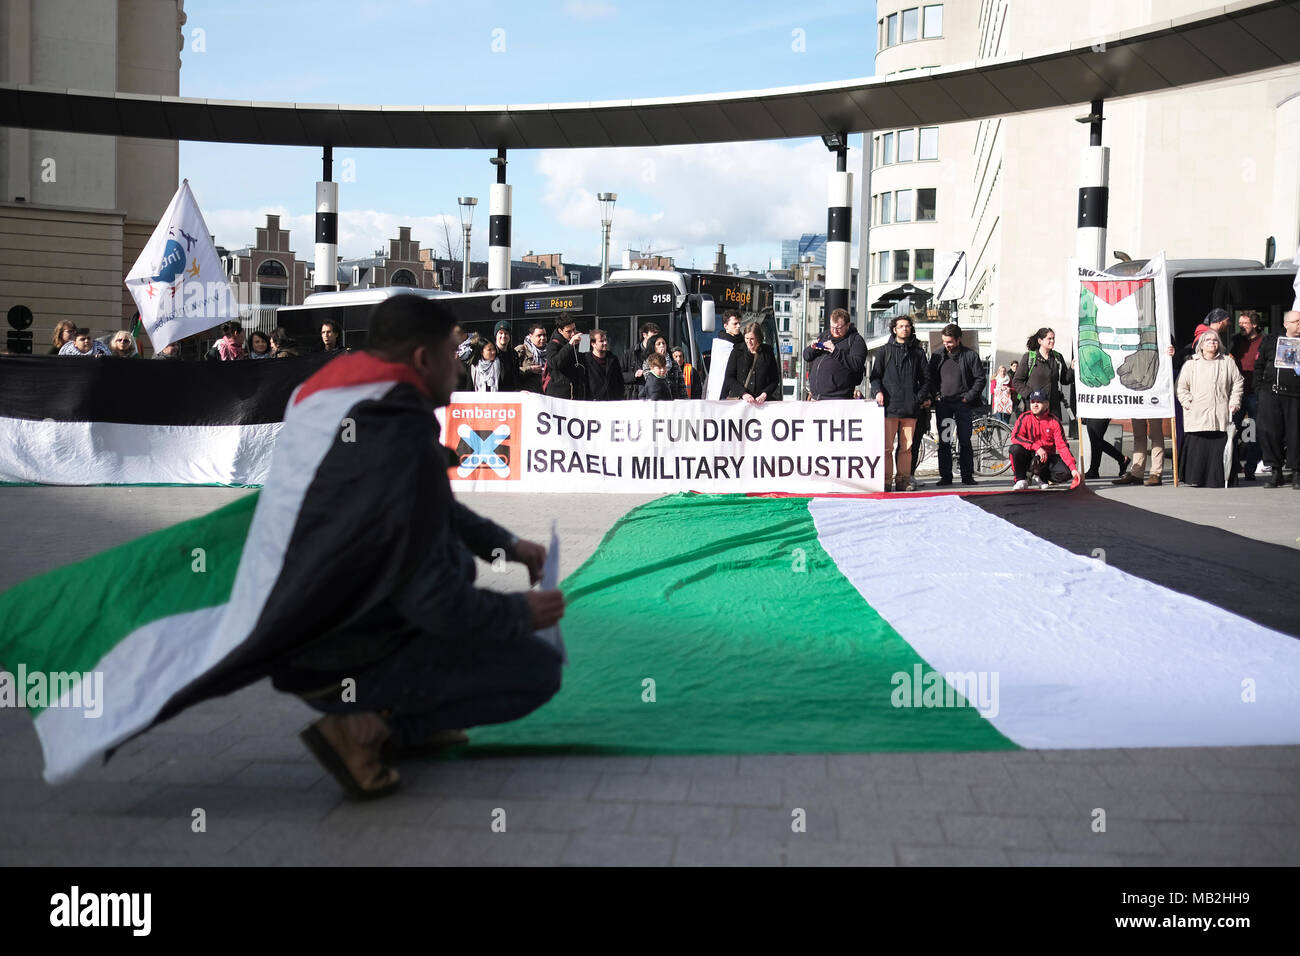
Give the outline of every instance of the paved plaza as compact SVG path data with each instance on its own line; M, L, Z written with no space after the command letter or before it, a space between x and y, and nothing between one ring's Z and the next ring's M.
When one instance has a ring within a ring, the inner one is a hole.
M123 746L111 762L55 789L42 782L40 746L25 712L0 709L0 865L526 864L697 865L1295 865L1300 862L1300 747L672 757L474 757L472 744L457 760L404 763L400 793L372 804L351 803L296 738L315 713L263 682L194 708ZM90 488L0 487L0 591L35 574L215 508L248 492L214 488ZM1274 543L1300 548L1300 492L1257 485L1233 490L1113 488L1103 481L1101 495ZM650 498L624 495L481 496L469 502L525 537L545 540L553 514L560 519L563 575L579 567L619 515ZM481 581L511 590L526 585L522 568L495 575L483 564ZM1106 832L1092 829L1097 808L1105 810ZM190 824L201 808L207 831L196 834ZM806 830L792 827L801 809ZM493 830L502 810L506 832Z

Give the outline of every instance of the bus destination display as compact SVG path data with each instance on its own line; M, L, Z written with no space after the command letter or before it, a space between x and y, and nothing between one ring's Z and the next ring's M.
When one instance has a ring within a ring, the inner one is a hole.
M556 295L525 299L523 303L523 310L524 314L581 311L583 306L583 297L579 295Z

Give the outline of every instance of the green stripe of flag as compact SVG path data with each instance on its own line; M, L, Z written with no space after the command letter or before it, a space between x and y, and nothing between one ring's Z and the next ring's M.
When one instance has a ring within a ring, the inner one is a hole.
M214 512L128 542L86 560L39 575L0 595L0 664L12 672L21 662L31 672L90 672L113 647L138 628L163 618L219 605L228 602L258 495L254 492Z
M1016 749L973 708L894 708L892 676L932 670L854 588L819 544L807 499L680 495L663 498L629 512L608 532L591 558L562 584L568 602L563 627L570 661L561 690L551 702L520 721L474 731L475 752L488 747L629 753L726 753Z

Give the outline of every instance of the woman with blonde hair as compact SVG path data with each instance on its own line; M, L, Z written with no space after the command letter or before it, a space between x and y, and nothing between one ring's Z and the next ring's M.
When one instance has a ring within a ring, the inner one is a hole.
M58 355L64 347L75 338L77 330L76 324L69 320L63 320L55 326L52 339L52 347L47 354Z
M1180 480L1194 487L1226 487L1225 451L1227 447L1227 427L1242 404L1244 380L1234 361L1224 356L1217 333L1208 328L1197 338L1193 360L1186 363L1179 374L1177 385L1177 398L1183 409L1184 439L1179 464Z

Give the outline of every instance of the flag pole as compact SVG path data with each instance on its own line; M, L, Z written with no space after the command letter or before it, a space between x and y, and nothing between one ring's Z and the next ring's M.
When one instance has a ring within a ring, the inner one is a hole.
M1173 484L1175 488L1178 487L1179 475L1178 463L1179 464L1177 433L1176 430L1176 418L1172 417L1168 420L1170 429L1173 459Z

